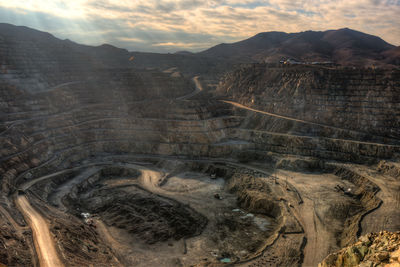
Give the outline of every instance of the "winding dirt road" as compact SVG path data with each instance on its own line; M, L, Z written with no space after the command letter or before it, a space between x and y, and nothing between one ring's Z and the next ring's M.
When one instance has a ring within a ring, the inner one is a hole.
M301 123L322 127L343 131L354 132L354 133L367 134L365 133L360 131L337 127L319 123L307 121L303 120L276 114L256 109L249 107L233 101L227 100L220 100L221 102L226 103L238 108L248 110L253 112L270 116L277 118L288 120ZM358 143L373 144L378 144L379 146L379 143L367 142L362 142L358 141ZM378 137L382 136L376 135L374 136ZM338 140L340 139L335 139ZM352 141L355 142L357 141Z
M75 81L71 82L68 82L56 85L57 86L52 87L42 91L38 91L37 93L42 93L51 91L61 88L66 87L72 85L83 83L85 82L83 81Z
M32 229L35 248L39 259L40 267L60 267L65 266L59 258L55 246L54 241L50 233L48 225L46 221L30 204L26 197L26 196L21 195L17 197L16 202L19 208L22 212L30 227Z

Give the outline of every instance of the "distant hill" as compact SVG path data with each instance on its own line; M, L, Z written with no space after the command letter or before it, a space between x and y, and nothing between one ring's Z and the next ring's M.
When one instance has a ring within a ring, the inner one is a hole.
M190 77L201 74L203 76L213 77L223 73L231 67L229 60L222 61L184 51L173 54L147 53L141 52L132 52L107 44L95 46L82 45L69 40L61 40L48 33L40 31L23 26L17 26L10 24L0 23L0 46L3 50L0 53L0 64L10 64L18 69L25 70L30 68L27 64L42 68L46 71L54 71L74 65L74 67L83 71L90 69L128 68L137 69L153 69L164 70L173 67L177 67L180 72ZM42 61L43 57L51 60L52 64ZM19 56L24 54L24 59Z
M382 53L384 57L384 60L387 64L400 65L400 47L395 47L395 48L388 50Z
M189 51L178 51L173 54L187 55L191 55L195 54Z
M89 68L108 68L112 67L129 66L129 53L127 50L114 47L110 45L101 45L96 47L78 44L69 40L61 40L48 33L22 26L15 26L10 24L0 23L0 44L4 50L0 54L2 60L20 69L25 69L29 68L33 65L44 68L48 67L52 70L57 69L62 69L66 66L74 65L78 68L86 69ZM42 58L48 58L47 66L42 64ZM19 58L18 55L24 55L24 58ZM51 60L52 64L48 64Z
M0 54L0 64L7 62L18 66L16 59L11 55L23 53L27 59L23 61L38 65L43 63L38 59L44 56L55 63L51 66L47 65L42 67L52 69L57 68L62 69L64 65L75 64L77 68L84 70L88 68L122 68L155 69L164 70L175 66L185 75L189 76L200 75L217 78L222 74L230 70L238 63L261 62L277 62L285 58L292 58L302 61L332 61L342 65L371 66L371 65L391 67L400 65L400 48L392 45L377 37L349 29L332 30L321 32L308 31L298 33L270 32L260 33L248 39L233 44L221 44L199 53L193 53L182 51L172 54L133 52L107 44L96 46L82 45L69 40L61 40L48 33L22 26L0 23L0 45L9 52Z
M223 59L229 58L239 62L277 62L284 58L292 58L302 61L332 61L342 65L355 65L359 66L399 64L400 57L399 52L399 48L386 42L379 37L346 28L345 29L322 31L308 31L296 33L270 32L260 33L248 39L239 42L228 44L220 44L197 54L204 56Z

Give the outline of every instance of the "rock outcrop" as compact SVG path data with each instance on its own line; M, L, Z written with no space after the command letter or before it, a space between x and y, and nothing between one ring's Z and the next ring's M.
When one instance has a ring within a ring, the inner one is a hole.
M382 231L382 232L370 234L360 237L358 242L342 249L338 252L332 254L325 258L318 266L321 267L349 267L353 266L366 267L395 267L400 266L400 232L393 233L393 232Z

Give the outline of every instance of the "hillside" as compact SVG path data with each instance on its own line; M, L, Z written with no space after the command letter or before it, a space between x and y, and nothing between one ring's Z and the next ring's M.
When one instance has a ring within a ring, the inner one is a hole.
M65 69L65 66L69 66L73 65L76 72L87 72L88 69L116 69L120 68L133 69L151 69L161 71L174 67L176 67L183 75L191 77L196 74L201 74L212 79L218 78L220 74L231 68L231 65L227 59L223 61L199 55L187 53L168 54L132 52L106 44L95 46L91 46L78 44L69 40L61 40L48 33L22 26L16 26L4 23L0 23L0 47L3 51L0 55L0 64L6 65L10 65L16 68L24 70L28 69L33 65L46 71L53 72ZM18 58L13 56L17 53L24 58ZM41 61L44 57L49 61ZM48 64L50 60L53 64Z
M229 58L234 59L239 62L277 62L284 58L293 58L302 61L310 62L317 61L331 61L343 65L369 66L373 65L386 66L398 64L399 55L391 50L397 48L378 37L346 28L345 29L322 31L324 32L309 31L296 33L270 32L260 33L248 39L236 43L228 44L221 44L199 53L199 55L218 58Z

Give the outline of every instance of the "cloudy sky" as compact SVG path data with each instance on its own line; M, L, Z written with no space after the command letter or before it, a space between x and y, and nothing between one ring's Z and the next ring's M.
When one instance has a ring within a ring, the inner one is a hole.
M95 45L107 43L133 51L172 52L183 50L200 51L221 42L233 42L247 38L259 32L272 31L298 32L308 30L322 30L342 28L346 27L376 35L393 44L400 45L400 0L239 0L0 0L0 22L27 26L49 32L62 39L69 39L81 43Z

